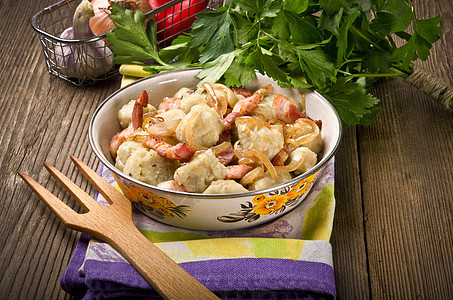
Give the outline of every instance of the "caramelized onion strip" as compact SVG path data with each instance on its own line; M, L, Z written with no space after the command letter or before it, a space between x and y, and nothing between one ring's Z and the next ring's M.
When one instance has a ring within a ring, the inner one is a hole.
M214 87L209 83L206 82L202 84L202 87L206 90L209 97L211 101L208 101L208 105L216 109L216 110L221 118L224 116L227 110L228 104L226 97L218 97L216 93L215 92Z
M222 84L214 84L211 86L215 89L222 89L225 94L225 96L223 100L225 101L225 112L223 112L224 116L225 114L229 105L232 109L235 103L236 104L238 100L235 93L228 87Z
M312 141L319 135L320 131L318 126L314 121L307 118L301 118L296 121L297 122L302 122L306 123L312 128L312 132L309 133L304 135L293 138L294 134L290 134L291 136L292 137L287 136L286 138L285 136L285 143L291 145L295 148L299 147ZM289 129L289 133L293 130ZM290 126L293 124L289 125Z
M140 130L136 130L130 134L127 138L128 141L143 142L143 141L149 134L145 131L138 129Z
M302 157L299 159L298 160L294 159L287 165L283 166L275 166L277 173L288 172L292 172L298 169L302 164L304 162L306 153L304 152L303 151Z
M255 181L256 177L257 178L264 173L264 168L260 166L255 168L249 172L240 180L240 184L241 184L244 186L246 186Z
M192 116L190 116L183 130L183 135L185 139L187 145L198 150L207 150L208 148L199 144L195 139L192 134L193 130L193 125L195 120L199 115L200 114L197 110Z
M171 120L157 123L146 127L146 130L150 135L158 137L170 136L175 134L176 129L180 123L182 119L173 119L175 120Z
M250 156L250 155L255 157L259 160L256 162L260 162L263 163L266 168L269 172L271 176L273 179L277 178L277 173L275 169L275 167L263 152L258 151L254 149L248 149L245 154L246 156Z
M225 141L225 142L222 143L218 145L216 145L212 147L211 148L214 154L215 155L219 155L217 154L221 153L227 149L231 146L231 143Z

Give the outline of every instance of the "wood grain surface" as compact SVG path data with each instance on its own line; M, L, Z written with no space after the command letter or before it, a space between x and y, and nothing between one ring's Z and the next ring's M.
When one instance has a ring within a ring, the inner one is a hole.
M337 202L332 239L338 299L451 299L453 294L453 114L400 78L380 80L371 92L381 100L382 112L373 124L365 126L354 126L344 129L342 142L336 156L335 194ZM0 299L71 299L60 287L59 281L69 261L80 234L65 227L40 201L18 176L16 172L20 170L30 175L61 199L77 210L76 202L53 181L41 163L46 161L55 166L93 196L94 189L71 164L69 156L74 154L95 170L100 165L90 147L87 136L89 118L102 100L120 86L119 76L93 86L76 87L48 73L37 36L30 24L30 17L45 6L52 4L52 0L21 1L1 0L0 5L0 123L0 164ZM452 84L453 57L453 4L450 0L414 0L416 14L421 18L443 15L441 40L435 44L428 60L418 64Z

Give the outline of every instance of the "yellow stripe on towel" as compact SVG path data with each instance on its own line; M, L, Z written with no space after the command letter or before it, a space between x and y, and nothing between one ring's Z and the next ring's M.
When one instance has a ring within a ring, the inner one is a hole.
M176 242L172 242L156 243L155 245L177 262L200 261L213 259L242 258L250 258L254 257L263 258L276 258L296 260L300 258L305 241L292 239L242 238L219 238L215 239L209 239L195 240ZM262 251L264 246L267 251Z
M154 74L152 72L148 72L143 70L144 65L136 64L122 64L119 70L120 74L128 76L137 77L141 78L142 77L146 77Z
M138 78L139 80L139 77L135 77L131 76L123 75L120 86L121 88L126 86L131 83L137 80Z

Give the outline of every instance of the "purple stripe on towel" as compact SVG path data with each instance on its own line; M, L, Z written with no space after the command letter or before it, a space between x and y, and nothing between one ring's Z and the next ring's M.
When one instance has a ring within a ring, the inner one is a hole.
M336 295L333 267L323 263L277 259L266 259L244 258L242 259L228 259L194 262L184 263L180 265L223 299L334 299ZM61 280L61 285L64 290L77 297L81 297L85 295L84 299L106 299L110 298L133 299L148 299L159 298L144 279L127 263L113 263L88 260L85 264L85 274L81 274L79 270L83 263L89 239L88 235L82 234L72 258Z
M71 259L64 273L60 279L60 284L63 289L67 292L77 297L83 297L87 291L87 288L84 281L84 277L79 273L79 270L82 265L84 261L87 248L90 239L90 235L82 233L74 251Z
M181 266L207 287L221 296L227 298L232 296L242 298L246 295L253 295L254 298L264 294L267 298L272 295L271 299L277 295L295 296L304 298L309 295L314 296L317 300L319 297L333 299L335 295L334 274L333 268L327 264L321 263L281 259L257 258L241 258L237 259L224 259L196 262L182 263ZM96 297L111 297L115 295L128 296L135 296L139 295L151 297L155 294L147 282L127 263L112 263L89 260L85 264L85 283L92 294L96 291Z

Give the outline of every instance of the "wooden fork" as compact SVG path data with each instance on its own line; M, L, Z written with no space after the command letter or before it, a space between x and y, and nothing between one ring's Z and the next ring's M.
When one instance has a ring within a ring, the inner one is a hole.
M45 167L60 184L74 197L87 213L80 215L30 177L19 170L18 173L31 188L64 224L68 227L91 235L108 243L116 249L151 285L164 299L218 299L218 297L188 273L145 237L134 224L132 218L132 207L130 201L121 193L75 156L70 156L75 165L106 199L110 205L103 207L54 167L47 163L43 163Z

